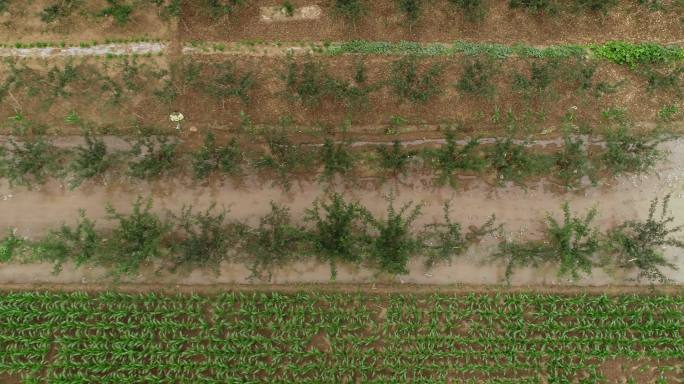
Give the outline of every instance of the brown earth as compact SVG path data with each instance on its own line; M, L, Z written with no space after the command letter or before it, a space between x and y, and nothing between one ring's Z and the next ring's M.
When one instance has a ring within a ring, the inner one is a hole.
M376 0L364 2L367 6L365 16L355 25L351 25L333 11L333 0L294 0L290 2L297 7L317 5L324 11L318 21L293 21L278 23L260 23L260 7L274 5L274 1L256 0L235 8L234 13L213 20L201 5L203 0L190 0L184 3L182 18L179 29L184 40L217 40L336 41L360 39L386 41L441 41L468 40L507 43L550 44L577 44L599 42L611 40L648 41L667 43L680 42L684 37L683 9L681 5L664 2L670 8L669 12L655 12L630 0L621 0L617 6L604 15L600 12L560 12L554 15L544 14L533 14L520 9L510 9L508 0L493 0L485 1L487 13L482 21L468 22L462 14L446 0L423 2L421 14L416 24L409 26L393 0Z

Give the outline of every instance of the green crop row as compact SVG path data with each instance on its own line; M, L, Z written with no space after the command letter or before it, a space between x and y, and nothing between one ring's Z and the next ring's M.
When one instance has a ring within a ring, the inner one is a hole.
M345 200L339 193L316 200L305 212L301 224L296 223L287 207L272 202L270 212L260 218L257 227L229 218L227 210L216 211L213 206L200 213L186 206L180 212L169 212L164 216L154 213L151 200L137 199L131 213L124 214L107 206L109 229L101 229L82 212L75 225L64 224L41 240L30 241L19 237L12 230L0 244L0 262L19 261L46 261L55 263L55 272L66 262L107 267L116 275L137 273L141 264L156 264L174 271L178 268L211 268L218 272L223 261L244 262L256 278L270 277L273 271L293 262L314 259L330 264L332 279L336 276L337 264L360 265L391 274L408 274L410 260L423 259L428 269L439 263L448 263L468 250L470 246L486 237L503 237L503 225L497 224L494 216L479 226L470 226L466 232L455 218L451 203L445 203L443 220L420 226L416 223L421 215L423 204L406 203L398 208L390 195L385 215L376 215L357 202ZM540 240L514 241L504 238L492 255L482 255L488 262L505 263L507 281L517 268L549 265L558 268L558 277L576 280L596 267L638 272L637 279L663 283L668 281L661 268L676 268L663 251L664 247L684 250L684 242L676 237L683 228L672 224L675 219L668 210L669 195L658 210L658 200L653 200L647 220L628 220L602 233L593 221L598 212L592 210L582 217L574 217L566 203L561 221L550 214L545 221L546 227Z
M333 383L352 382L375 383L554 383L615 383L619 378L627 383L678 383L684 368L683 329L684 296L666 294L609 296L536 294L430 294L228 292L213 296L149 294L16 292L0 294L0 376L23 384L46 383Z

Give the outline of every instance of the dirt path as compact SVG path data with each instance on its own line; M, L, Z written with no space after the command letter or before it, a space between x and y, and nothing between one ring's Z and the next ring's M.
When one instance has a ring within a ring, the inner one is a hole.
M337 188L349 198L357 199L375 214L382 214L386 206L385 196L395 191L398 205L410 201L422 201L425 205L419 224L442 220L442 203L452 199L453 215L465 227L483 223L492 213L504 224L509 238L528 238L537 236L547 211L558 216L562 202L569 201L574 212L582 212L595 206L599 209L598 224L605 228L627 219L646 217L650 200L672 192L671 208L681 223L684 213L684 140L664 145L672 153L667 163L659 165L653 174L625 177L611 181L611 186L588 189L582 193L558 195L546 185L529 186L528 190L513 186L495 189L482 183L475 183L463 191L431 187L428 180L407 180L403 183L386 183L381 189L359 187ZM291 193L284 193L281 189L252 180L239 188L232 185L196 186L181 180L169 180L157 184L133 183L90 186L71 191L55 183L33 190L13 189L4 184L0 188L0 228L15 227L20 235L35 239L63 222L71 223L76 220L79 208L86 209L89 217L96 218L100 226L106 226L104 206L108 203L121 210L127 211L137 196L153 196L156 211L177 210L185 204L203 209L214 203L231 209L230 217L255 224L259 217L267 213L269 200L290 206L294 217L299 219L315 198L325 195L325 186L318 184L306 183L294 186ZM378 276L366 268L353 269L342 267L338 273L338 281L347 283L385 281L425 284L495 284L503 281L504 266L482 263L495 248L497 239L487 239L450 265L441 265L427 272L419 259L411 263L409 276ZM48 282L65 283L103 281L104 271L97 269L75 269L68 264L60 275L53 276L49 265L4 265L0 270L0 283L35 283ZM247 283L250 273L246 266L226 263L218 275L208 271L196 270L191 273L172 275L167 272L157 273L151 268L143 272L134 282L177 284ZM312 261L289 266L274 273L272 283L329 282L329 266ZM520 270L512 279L515 285L568 283L557 280L553 268ZM577 282L582 285L597 285L621 282L625 276L613 277L597 269L594 275ZM668 255L680 267L680 271L673 271L668 275L678 282L684 281L684 257L669 250Z

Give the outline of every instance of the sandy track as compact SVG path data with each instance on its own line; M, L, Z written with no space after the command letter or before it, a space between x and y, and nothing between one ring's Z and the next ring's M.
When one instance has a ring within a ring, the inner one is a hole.
M464 226L482 224L492 213L503 223L509 238L528 238L538 236L544 217L548 211L558 216L562 202L569 201L574 212L582 212L595 206L600 210L597 223L606 228L624 220L645 217L651 200L672 192L671 208L678 219L684 217L684 139L664 145L672 153L668 162L659 165L655 171L647 175L623 177L597 188L590 188L580 193L559 195L543 184L531 186L526 190L513 186L496 189L479 182L462 191L432 187L427 179L406 180L402 183L387 182L380 190L361 186L337 189L349 198L358 200L376 214L382 214L386 206L386 196L394 191L398 205L410 201L422 201L425 205L419 224L442 220L442 203L452 199L453 217ZM138 196L153 196L156 210L162 212L168 209L176 211L186 204L202 209L214 203L231 209L230 217L254 224L268 211L268 201L275 201L291 207L293 215L298 220L315 199L325 194L325 186L313 182L293 186L292 193L285 193L279 188L252 180L238 188L232 185L197 186L182 180L168 180L154 185L146 182L88 186L70 192L55 182L34 190L14 189L4 184L0 187L0 227L16 227L19 234L32 238L38 238L62 222L72 223L77 219L79 207L86 209L88 216L97 219L100 226L107 226L104 207L108 203L126 212ZM419 259L410 264L410 274L402 277L378 276L370 269L341 267L338 273L338 282L364 282L387 281L427 284L493 284L502 283L504 266L481 263L495 250L497 239L487 239L450 265L441 265L427 272ZM67 267L61 275L53 276L49 265L6 265L0 268L0 283L34 283L47 282L66 283L103 281L104 270ZM196 270L188 274L155 273L154 268L148 268L132 282L144 283L187 284L247 283L250 273L244 265L225 263L218 275L208 271ZM272 283L329 282L328 265L312 262L293 264L274 273ZM512 281L514 285L569 283L557 280L553 268L519 270ZM596 269L594 275L577 282L582 285L598 285L622 282L629 275L615 277ZM678 282L684 281L684 256L668 250L668 254L681 269L668 275Z

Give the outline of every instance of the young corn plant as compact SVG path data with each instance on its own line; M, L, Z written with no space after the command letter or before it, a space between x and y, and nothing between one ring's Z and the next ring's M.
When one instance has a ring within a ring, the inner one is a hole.
M113 164L113 157L108 153L106 145L101 138L93 137L89 130L84 133L85 146L80 146L76 148L74 158L69 165L69 169L72 177L69 183L70 188L75 188L79 186L85 181L104 174Z
M293 224L289 209L271 201L271 212L260 219L259 227L245 231L243 250L249 257L250 268L253 278L261 278L264 272L268 272L268 280L270 281L273 268L283 266L296 258L301 250L303 241L306 235L303 229Z
M663 199L660 215L655 215L660 201L656 198L651 203L648 218L644 221L630 220L615 228L608 233L608 247L617 265L621 268L638 270L637 280L645 279L654 282L665 283L669 281L660 268L678 269L675 265L667 260L662 250L666 247L684 249L684 241L671 236L680 232L684 226L671 226L675 219L668 209L670 194Z
M438 173L437 182L438 185L444 185L448 183L452 188L457 188L458 184L457 176L458 172L481 172L487 164L479 149L479 141L476 139L472 139L464 146L459 148L456 142L455 135L452 130L446 130L446 143L439 148L429 151L427 155L432 159L432 165Z
M370 236L369 257L372 262L376 263L381 271L393 274L408 274L407 264L411 257L415 256L424 248L420 238L413 234L412 225L421 214L422 204L414 205L411 201L397 210L394 206L393 198L390 198L385 219L376 218L369 214L365 214L365 219L374 233Z
M40 184L44 183L48 176L59 171L63 153L48 140L41 136L20 143L10 140L9 142L11 149L5 152L5 156L0 156L0 175L8 179L11 186L26 186L30 188L35 184Z
M495 216L493 216L480 227L471 227L469 232L464 235L460 223L454 223L451 218L451 204L448 200L444 205L444 222L440 223L433 223L426 226L422 241L427 258L425 264L426 268L429 269L440 263L450 263L453 257L463 255L471 244L480 241L484 236L491 235L501 230L501 225L495 226Z
M145 135L133 144L131 154L138 159L129 163L129 174L134 177L144 179L159 177L168 173L174 168L177 160L177 148L178 144L165 136L149 136Z
M397 61L392 65L391 76L389 81L395 92L400 99L409 101L418 104L424 104L442 92L439 83L443 70L443 66L435 63L422 72L419 68L419 61L414 57L410 56Z
M356 202L346 202L340 194L335 193L330 198L328 202L316 200L311 208L306 211L304 220L313 224L314 228L308 231L308 236L314 252L320 259L329 263L331 272L331 279L335 280L337 273L337 266L338 262L351 263L359 263L363 258L366 233L365 223L363 219L367 214L364 208Z
M219 264L226 259L230 250L234 248L243 227L239 225L225 222L228 211L224 210L214 214L215 205L211 205L206 211L194 212L191 206L183 207L179 216L171 215L176 227L174 231L174 241L172 246L174 258L174 270L181 266L192 268L198 267L203 268L209 267L218 272Z
M320 151L320 160L323 165L323 171L320 178L321 181L330 181L334 179L335 175L345 176L353 170L354 164L354 158L350 152L347 143L341 143L335 144L330 138L326 138L323 146Z
M110 205L106 206L109 221L114 221L117 225L107 237L104 248L100 253L99 260L102 264L114 266L113 273L116 277L124 273L130 275L136 273L142 263L155 261L167 255L169 251L166 244L172 227L170 223L164 221L157 215L151 212L152 204L152 198L144 200L140 197L134 202L132 211L129 215L118 212Z
M210 132L205 137L203 145L198 151L192 154L192 166L193 176L196 180L205 179L211 174L216 172L233 176L241 174L241 164L243 155L235 138L225 145L221 146L216 144L216 140L214 134Z

